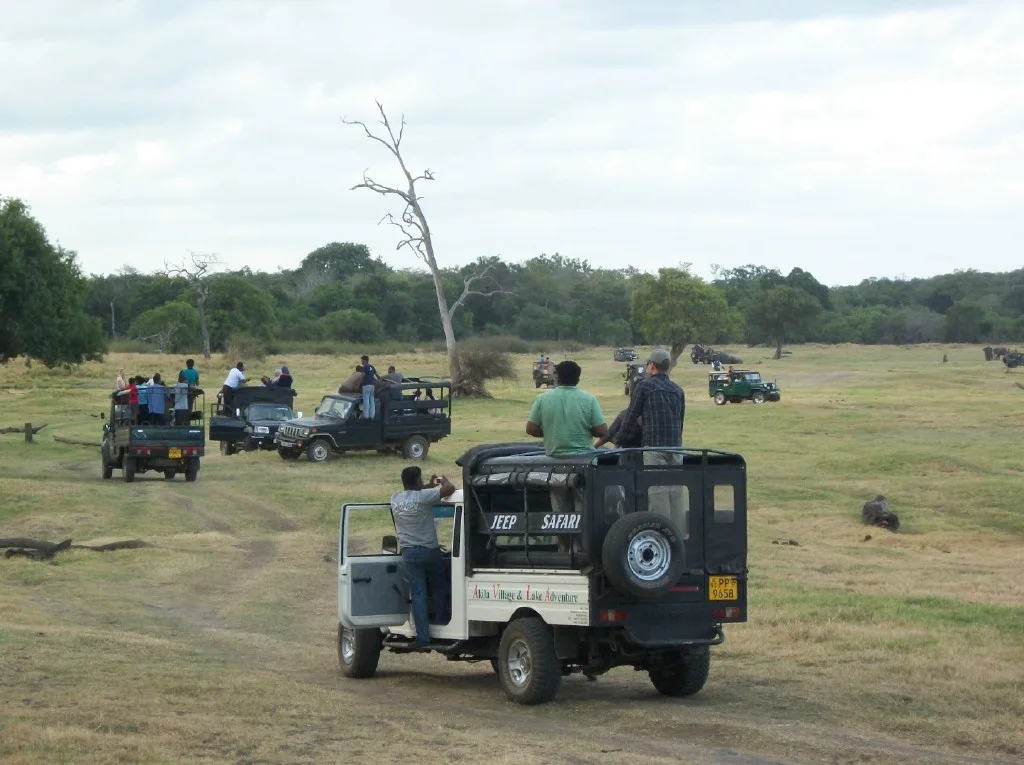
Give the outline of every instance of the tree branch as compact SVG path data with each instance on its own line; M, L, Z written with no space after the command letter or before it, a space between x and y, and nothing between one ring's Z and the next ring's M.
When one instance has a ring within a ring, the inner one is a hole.
M500 288L501 287L485 291L472 289L473 284L486 278L488 274L495 265L490 263L476 273L464 278L464 284L463 291L449 309L449 316L453 317L457 309L464 304L465 300L470 296L478 296L487 297L499 294L514 294L514 292Z

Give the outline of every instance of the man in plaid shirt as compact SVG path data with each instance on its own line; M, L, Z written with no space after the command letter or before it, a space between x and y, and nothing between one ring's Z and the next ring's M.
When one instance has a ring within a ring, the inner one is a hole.
M681 447L685 399L682 388L671 380L667 374L671 365L670 354L661 348L651 352L646 365L648 377L638 382L634 389L629 408L622 418L622 425L613 440L618 445L629 443L642 431L642 447ZM686 529L685 508L682 501L681 486L652 486L649 491L648 504L650 511L662 513L676 520ZM644 453L644 463L648 465L681 465L684 458L681 453L649 451Z

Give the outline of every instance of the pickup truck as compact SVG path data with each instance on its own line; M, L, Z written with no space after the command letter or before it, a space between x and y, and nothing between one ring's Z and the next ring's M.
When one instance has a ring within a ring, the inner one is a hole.
M211 407L209 430L209 440L220 442L221 454L232 455L240 450L253 451L260 449L275 449L274 438L281 423L296 418L291 405L297 392L290 388L272 388L263 386L239 387L235 392L232 407L233 411L225 412L221 405L216 404Z
M381 453L401 453L405 458L420 460L426 457L430 445L451 434L451 399L450 382L420 380L391 384L380 388L374 419L362 418L362 397L357 394L342 393L325 395L316 409L313 417L294 419L280 425L274 439L279 454L284 460L296 459L305 452L310 462L326 462L332 455L357 450L375 450Z
M108 419L104 426L101 447L102 479L111 479L114 468L121 469L124 482L133 482L137 473L153 470L162 472L165 478L171 480L179 473L184 473L186 481L193 482L197 479L200 468L200 461L205 449L205 431L203 419L202 390L192 388L190 394L193 404L188 414L188 424L176 425L150 421L138 422L128 404L128 391L112 392Z

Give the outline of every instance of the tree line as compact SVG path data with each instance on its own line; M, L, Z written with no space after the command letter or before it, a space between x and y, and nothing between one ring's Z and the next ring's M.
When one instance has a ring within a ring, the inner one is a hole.
M715 269L710 280L700 279L684 265L649 274L630 266L618 269L596 268L586 260L554 254L512 263L493 256L462 267L439 269L456 336L514 336L538 347L551 342L603 345L665 343L678 350L693 342L784 345L804 342L880 344L1018 342L1024 339L1024 269L1001 274L967 270L924 279L867 279L854 286L828 287L799 267L787 272L759 265ZM293 347L326 352L339 343L432 343L444 340L433 276L425 271L394 268L359 243L329 243L306 255L296 267L271 273L251 270L218 270L212 258L202 273L174 266L144 274L128 266L108 275L81 275L74 253L50 243L43 228L20 199L3 198L0 207L0 361L23 354L48 364L75 363L103 354L110 341L135 341L165 353L203 349L203 326L212 351L232 346Z

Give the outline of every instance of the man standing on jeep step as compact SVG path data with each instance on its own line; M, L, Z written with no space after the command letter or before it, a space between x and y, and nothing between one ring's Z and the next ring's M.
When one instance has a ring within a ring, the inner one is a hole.
M623 418L622 426L613 440L618 445L626 444L642 431L642 446L646 448L657 447L681 448L685 400L683 389L668 377L671 360L669 353L661 348L651 352L646 365L648 376L638 381L634 389L629 407ZM680 486L652 486L649 493L649 510L662 513L685 525ZM644 463L650 465L681 465L684 458L681 453L646 451L644 455Z
M433 507L442 499L452 495L456 487L444 476L432 476L428 485L424 488L421 469L411 465L402 471L401 476L404 491L394 493L390 503L402 555L409 581L417 645L423 647L430 645L430 628L428 609L428 587L434 598L436 623L447 624L451 619L450 585L442 551L439 545L433 511Z

